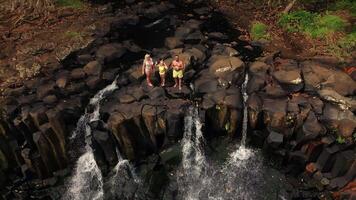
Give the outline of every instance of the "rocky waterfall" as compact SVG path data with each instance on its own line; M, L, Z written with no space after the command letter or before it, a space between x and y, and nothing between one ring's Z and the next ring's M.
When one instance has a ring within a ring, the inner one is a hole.
M79 200L87 199L124 200L198 200L203 199L220 200L243 200L326 199L336 197L349 200L353 198L352 190L356 172L355 142L353 137L356 125L354 96L356 89L355 80L331 63L319 59L295 60L281 57L278 52L263 56L260 44L239 40L240 33L232 27L222 13L218 12L204 1L191 1L183 3L179 1L141 1L133 3L126 1L103 10L112 20L96 30L96 39L86 46L67 55L53 73L40 75L33 79L7 89L1 102L0 133L0 200L24 199ZM182 90L175 89L171 68L167 72L166 87L159 87L160 77L157 70L152 76L153 87L148 86L141 68L143 56L149 52L155 61L161 57L168 65L177 54L186 65Z

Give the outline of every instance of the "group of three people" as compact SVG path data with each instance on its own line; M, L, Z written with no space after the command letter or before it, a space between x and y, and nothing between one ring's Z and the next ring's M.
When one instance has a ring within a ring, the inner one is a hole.
M159 59L159 62L154 63L153 60L149 54L146 54L143 62L142 69L142 75L146 75L146 79L147 83L149 86L153 86L153 85L151 81L151 75L154 74L155 70L155 66L157 67L160 75L161 81L160 85L165 87L166 73L168 71L168 67L167 65L164 61L164 59ZM180 91L182 89L182 85L183 71L185 67L184 63L180 60L178 55L176 55L174 59L170 65L169 66L173 68L173 77L175 81L175 83L174 87L178 87Z

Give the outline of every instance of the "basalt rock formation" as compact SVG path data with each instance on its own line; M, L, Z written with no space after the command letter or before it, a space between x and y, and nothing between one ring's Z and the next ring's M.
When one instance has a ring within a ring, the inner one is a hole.
M311 176L321 189L325 188L329 190L339 190L355 181L356 170L355 137L356 118L354 114L355 110L353 97L356 91L356 83L350 76L331 65L320 63L312 60L300 62L286 59L278 59L267 58L251 63L249 68L250 80L247 87L250 94L247 104L248 109L250 137L253 143L263 147L280 158L291 167L291 173L300 173L304 171ZM342 192L340 199L354 198L351 190Z
M117 164L117 148L127 159L138 162L149 155L160 153L164 150L175 145L182 137L186 108L194 102L199 105L201 118L204 124L204 134L208 138L224 135L234 138L240 137L244 106L248 108L249 137L252 143L265 148L272 154L277 155L299 173L306 170L315 180L328 190L339 190L355 180L356 165L355 150L355 129L356 125L354 96L356 88L355 80L342 71L315 61L298 62L293 60L281 59L275 56L265 57L250 63L258 54L258 47L251 47L247 42L229 40L233 36L222 18L209 7L200 7L180 14L178 5L167 2L140 2L114 12L111 27L103 37L97 39L86 48L73 53L62 61L62 65L52 75L44 75L24 82L22 86L14 88L8 88L1 103L2 113L0 122L0 186L11 185L23 187L24 182L37 187L54 185L58 177L67 175L66 171L77 157L73 152L80 151L80 145L70 141L70 137L81 114L92 109L88 104L91 96L116 79L118 87L101 105L99 121L91 122L92 134L91 140L96 159L103 170L111 168ZM184 76L184 86L181 91L173 87L172 70L167 71L167 87L159 87L159 76L157 71L152 78L155 87L148 87L141 72L142 58L148 51L154 59L163 58L168 65L171 61L174 55L179 55L186 65ZM248 100L245 106L240 88L248 74L249 80L247 86ZM22 195L7 189L4 199L9 199L14 195L21 199ZM342 195L352 198L345 189ZM160 157L156 162L165 163L164 159Z

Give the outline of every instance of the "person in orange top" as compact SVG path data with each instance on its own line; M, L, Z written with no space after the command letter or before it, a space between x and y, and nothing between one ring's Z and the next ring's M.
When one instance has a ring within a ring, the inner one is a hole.
M142 74L145 75L146 75L146 79L147 83L149 86L153 86L151 82L151 75L154 71L154 64L152 59L150 55L148 54L146 54L142 65Z
M173 69L173 78L175 79L175 83L174 87L178 87L176 86L178 85L180 91L182 88L182 83L183 73L185 66L183 62L183 61L180 60L178 55L176 55L174 60L172 61L171 65Z

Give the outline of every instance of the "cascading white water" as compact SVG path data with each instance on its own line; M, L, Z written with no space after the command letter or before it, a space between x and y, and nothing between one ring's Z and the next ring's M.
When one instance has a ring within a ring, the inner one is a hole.
M199 199L200 192L204 189L204 186L208 184L209 180L207 176L207 166L205 154L203 146L204 142L203 134L201 129L202 125L198 113L198 107L190 107L188 115L184 118L184 134L182 142L182 172L181 176L178 181L182 191L181 192L184 199L190 200L194 200Z
M248 122L248 112L246 103L248 98L248 95L246 90L248 81L249 80L248 73L246 73L244 82L242 85L241 89L243 97L243 104L244 104L242 130L242 136L240 144L236 151L235 151L230 155L230 159L229 162L231 163L236 162L239 160L246 160L250 158L253 154L253 152L251 149L247 148L246 147L247 134Z
M87 110L85 113L78 121L76 129L70 139L75 139L78 135L80 133L84 131L85 135L85 153L81 155L76 164L74 173L70 180L68 189L62 198L64 200L85 200L89 199L94 200L100 200L104 198L103 183L103 179L102 174L95 160L93 151L90 145L91 135L91 129L89 123L93 121L99 120L100 114L100 103L108 93L110 93L118 88L116 81L116 77L114 82L98 92L90 101L90 105L95 107L93 113L87 113Z

